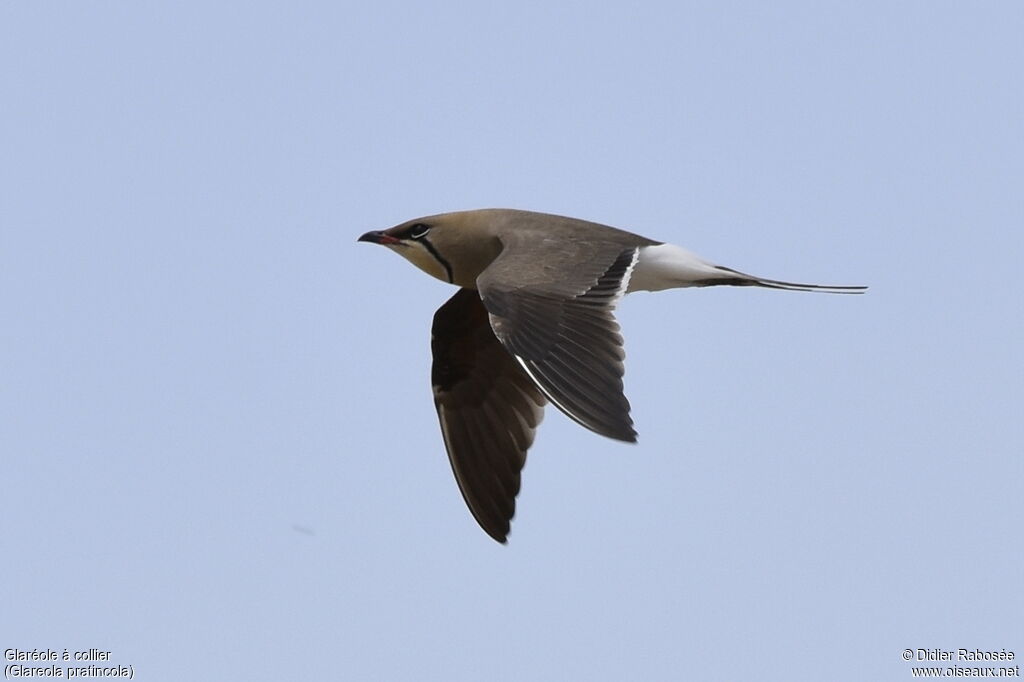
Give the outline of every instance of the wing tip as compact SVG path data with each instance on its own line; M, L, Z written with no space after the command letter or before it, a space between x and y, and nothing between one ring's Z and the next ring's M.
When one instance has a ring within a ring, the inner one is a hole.
M597 434L614 440L631 444L636 444L638 441L638 432L633 428L631 423L627 425L614 426L611 428L598 428L594 425L584 424L580 422L585 427Z
M484 526L481 523L481 526L487 535L501 545L507 546L508 542L508 534L510 533L510 529L500 531Z

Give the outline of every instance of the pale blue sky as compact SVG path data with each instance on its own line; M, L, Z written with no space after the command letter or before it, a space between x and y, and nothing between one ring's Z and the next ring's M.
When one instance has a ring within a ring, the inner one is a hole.
M1017 2L783 3L280 3L32 2L0 2L0 445L2 449L0 647L108 649L141 680L911 680L903 648L1006 648L1023 656L1024 378L1021 265L1024 260L1024 6ZM626 383L641 441L633 447L599 438L550 409L528 462L509 546L491 542L464 508L444 453L429 392L429 320L453 290L357 236L422 214L494 205L576 215L679 244L726 265L772 278L872 286L866 297L845 297L734 289L632 295L619 309L628 351Z

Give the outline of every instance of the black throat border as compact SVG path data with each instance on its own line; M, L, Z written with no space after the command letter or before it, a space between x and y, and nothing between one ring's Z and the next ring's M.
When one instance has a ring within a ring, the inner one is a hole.
M424 237L419 240L429 252L445 269L449 283L454 283L452 267L446 259L442 257L431 242L425 237Z

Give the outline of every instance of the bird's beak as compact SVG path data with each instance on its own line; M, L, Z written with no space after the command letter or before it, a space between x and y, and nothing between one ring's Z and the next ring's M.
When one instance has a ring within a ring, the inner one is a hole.
M396 238L386 234L382 231L370 231L358 238L358 241L367 242L384 245L388 245L400 243L400 240Z

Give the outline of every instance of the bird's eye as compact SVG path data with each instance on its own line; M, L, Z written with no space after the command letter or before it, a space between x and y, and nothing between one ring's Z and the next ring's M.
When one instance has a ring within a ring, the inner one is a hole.
M430 226L422 223L417 223L409 227L408 236L413 239L418 239L424 237L430 230Z

